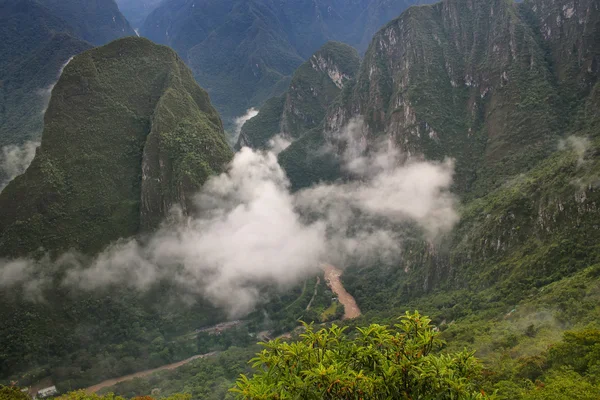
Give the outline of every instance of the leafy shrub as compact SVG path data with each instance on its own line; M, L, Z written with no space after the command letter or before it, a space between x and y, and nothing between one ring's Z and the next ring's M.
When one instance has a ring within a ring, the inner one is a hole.
M287 343L276 340L262 345L266 348L251 361L256 370L252 379L242 374L233 390L242 399L401 399L481 399L490 398L482 391L478 391L476 381L480 374L481 367L473 354L466 351L453 354L436 354L443 344L430 324L431 320L417 313L411 314L407 312L399 324L389 327L373 324L365 328L357 328L356 335L344 335L345 328L334 326L315 331L313 324L305 325L306 331L298 343Z

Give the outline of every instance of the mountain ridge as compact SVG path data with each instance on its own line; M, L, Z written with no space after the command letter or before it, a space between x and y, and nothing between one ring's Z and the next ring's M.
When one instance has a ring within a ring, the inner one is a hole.
M261 109L259 114L247 122L242 126L236 149L246 146L266 149L270 140L276 135L280 134L289 139L295 139L301 137L303 133L318 126L324 117L328 107L336 98L347 83L355 77L360 63L360 59L357 52L350 46L337 42L328 42L319 49L304 63L294 73L287 91L280 96L269 99Z
M11 168L2 166L17 163L26 165L28 160L22 160L6 154L17 153L38 143L43 127L43 116L49 100L52 88L58 79L62 69L72 56L92 47L120 37L134 34L113 0L84 1L28 0L1 0L0 8L0 51L3 55L0 60L0 152L6 155L0 161L0 188L4 186L14 173Z

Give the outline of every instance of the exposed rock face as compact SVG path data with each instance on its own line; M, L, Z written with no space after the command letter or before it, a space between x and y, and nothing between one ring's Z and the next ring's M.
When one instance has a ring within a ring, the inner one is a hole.
M377 34L364 60L351 100L339 108L331 111L326 122L327 130L334 131L356 114L364 115L368 126L368 136L388 135L407 153L435 159L450 156L457 158L458 184L461 191L470 191L479 184L480 194L512 175L526 171L535 160L547 156L554 146L561 122L556 111L561 106L555 100L557 95L543 51L537 41L536 32L524 22L518 5L502 0L487 2L474 2L459 0L412 8Z
M458 184L460 192L475 192L481 195L513 175L527 170L554 150L558 136L562 134L572 115L565 111L565 102L572 99L566 89L589 93L597 78L598 40L591 40L588 36L597 35L598 5L591 1L579 3L571 8L557 5L553 7L570 15L569 23L579 24L571 34L563 33L561 44L541 43L544 27L538 28L533 10L547 10L534 2L519 4L504 1L478 2L451 0L428 6L412 7L396 20L390 23L376 35L366 55L350 99L329 110L325 123L326 131L335 132L355 115L363 115L367 123L367 137L374 138L384 134L391 137L406 153L438 160L449 155L458 161ZM561 52L568 48L578 66L574 74L559 72L566 69L546 59L547 45L560 63L573 64ZM560 16L544 16L541 20L556 19ZM574 51L573 43L580 43L580 50Z
M552 2L537 0L529 0L522 6L529 15L532 25L536 27L543 39L543 44L549 51L552 59L553 71L561 85L570 86L581 93L589 92L597 80L600 68L600 55L598 51L598 43L600 39L600 5L597 1L589 0L579 0Z
M304 133L320 124L323 119L328 108L348 82L355 78L360 62L357 52L349 46L336 42L330 42L325 45L297 70L293 77L288 91L285 95L285 101L281 124L281 132L293 138L298 138Z
M338 42L328 42L314 54L295 72L287 92L281 97L270 99L261 109L259 115L247 122L242 129L238 143L236 147L240 148L244 145L256 148L266 148L270 139L277 134L281 133L291 139L297 139L305 133L321 124L327 109L341 92L345 85L355 77L359 67L360 61L358 54L352 47Z
M403 245L403 262L385 281L408 298L444 284L452 287L520 284L537 280L548 282L599 260L598 243L600 220L597 214L599 167L596 155L599 147L598 74L600 7L597 1L534 0L517 3L501 0L484 1L446 0L433 5L412 7L377 33L367 51L355 83L348 86L328 110L321 128L293 144L279 156L296 189L323 179L334 179L331 168L315 167L315 153L355 116L362 116L365 121L362 141L369 148L383 139L392 141L410 158L437 160L452 156L456 161L455 190L463 202L461 223L450 237L439 243L413 241ZM570 257L579 254L576 262Z
M221 170L231 157L219 116L210 103L208 96L195 82L189 70L172 50L138 38L126 38L80 54L68 65L55 88L46 114L42 143L32 164L25 174L12 181L0 195L0 256L10 256L26 254L41 247L54 252L72 248L88 252L96 251L116 239L136 234L142 229L154 227L174 204L189 209L191 196L210 175Z

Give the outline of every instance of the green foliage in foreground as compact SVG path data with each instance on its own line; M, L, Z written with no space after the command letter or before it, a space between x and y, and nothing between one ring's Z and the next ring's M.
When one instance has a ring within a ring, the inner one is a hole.
M307 325L301 341L296 343L287 343L277 340L263 344L265 349L251 360L256 371L252 379L243 374L232 391L238 393L240 399L355 399L480 399L491 398L478 389L481 366L471 352L464 351L453 354L436 354L443 344L427 317L408 313L392 328L375 324L365 328L358 328L355 336L344 336L344 329L334 325L330 328L315 331L312 325Z
M424 383L439 391L446 385L455 391L457 381L466 390L480 391L466 394L486 398L482 391L499 400L600 399L600 329L593 327L585 318L580 320L588 327L577 326L561 335L556 332L561 329L554 323L549 326L541 321L543 312L532 312L533 304L522 304L510 317L479 321L476 315L439 326L439 334L431 326L427 317L419 317L419 323L414 320L418 314L406 316L402 323L391 328L380 325L363 328L365 319L343 322L344 328L335 327L314 332L311 325L298 343L285 343L280 340L261 345L266 348L254 360L255 367L252 371L247 361L259 347L240 348L234 347L213 356L194 361L175 370L162 371L142 379L134 379L106 389L126 398L158 393L162 396L170 396L180 392L190 394L193 400L231 399L235 395L244 399L243 389L249 391L245 398L259 399L284 398L321 398L319 390L326 391L331 383L335 383L327 394L331 398L354 398L352 393L340 393L342 385L365 384L377 393L364 393L363 399L403 398L389 394L391 390L387 385L397 385L393 373L406 368L410 384L417 390L426 390ZM428 392L420 398L453 399L468 397L453 397L443 392L436 398ZM476 350L483 366L480 373L479 363L464 349ZM370 315L368 319L386 323L392 319ZM239 375L244 374L233 391L226 393ZM576 280L569 280L564 286L579 286ZM440 350L441 338L448 340L439 353L433 350ZM379 392L381 385L388 391ZM395 349L403 351L397 357ZM545 297L544 304L552 301ZM285 384L287 392L280 390ZM432 371L437 371L432 381ZM588 290L597 287L590 284Z
M115 396L112 392L104 395L98 395L94 393L88 393L82 390L79 391L71 392L65 395L56 398L56 400L126 400L125 398L120 396ZM191 396L188 394L175 394L168 397L160 397L160 400L190 400ZM137 397L131 399L133 400L155 400L155 397L145 396Z
M8 386L0 385L0 400L29 400L29 396L25 392L21 391L21 388L14 386Z

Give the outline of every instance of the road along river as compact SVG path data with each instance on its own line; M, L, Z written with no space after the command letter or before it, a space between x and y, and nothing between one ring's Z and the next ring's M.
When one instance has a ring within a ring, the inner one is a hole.
M119 383L135 379L135 378L144 377L148 376L159 371L168 370L173 370L199 358L203 358L217 354L215 352L206 354L194 356L184 360L157 368L149 370L142 371L132 374L108 380L87 388L85 389L87 393L95 393L105 388L113 386Z
M344 272L338 268L329 264L322 264L322 266L327 284L336 295L340 303L344 305L344 320L356 318L362 314L353 296L348 293L344 287L340 279ZM177 368L197 359L215 355L216 351L202 355L197 355L181 361L150 370L141 371L136 373L105 381L85 389L89 393L95 393L105 388L113 386L119 383L132 380L141 377L145 377L157 372L165 370L172 370Z

